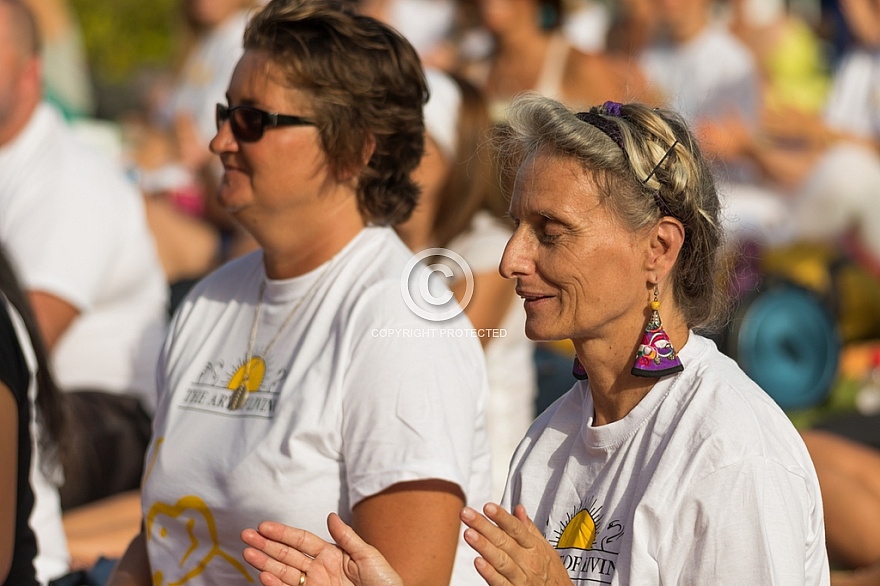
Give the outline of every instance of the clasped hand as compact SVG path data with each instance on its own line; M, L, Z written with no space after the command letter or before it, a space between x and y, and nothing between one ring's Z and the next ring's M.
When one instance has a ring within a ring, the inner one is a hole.
M402 580L379 551L362 540L354 531L334 513L328 517L328 529L336 544L330 543L309 532L272 522L261 523L258 530L246 529L241 537L249 547L244 550L244 559L261 572L260 579L264 586L299 586L303 575L308 586L403 586ZM518 504L512 516L496 504L490 503L484 507L484 515L466 506L461 512L461 519L467 526L464 535L466 542L480 555L475 561L475 568L490 586L516 585L571 586L571 581L556 551L544 538L529 518L523 506Z

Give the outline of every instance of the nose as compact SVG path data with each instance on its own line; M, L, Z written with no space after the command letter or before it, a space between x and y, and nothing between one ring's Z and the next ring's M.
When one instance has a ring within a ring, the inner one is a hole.
M506 245L499 268L500 274L507 279L516 279L528 274L533 271L534 263L529 252L530 248L523 227L518 227Z
M221 125L213 139L210 141L209 148L213 154L218 155L227 152L238 150L238 144L231 130L231 122L228 120Z

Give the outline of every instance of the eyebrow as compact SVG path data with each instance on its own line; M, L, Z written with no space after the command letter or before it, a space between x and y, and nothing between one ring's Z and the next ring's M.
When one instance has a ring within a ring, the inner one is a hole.
M243 105L255 107L260 107L256 100L248 98L246 99L242 99L237 105ZM228 92L225 95L226 101L228 106L232 107L232 100Z
M541 210L536 213L548 221L559 224L567 228L572 229L575 227L571 222L562 219L557 215L550 211L545 210Z

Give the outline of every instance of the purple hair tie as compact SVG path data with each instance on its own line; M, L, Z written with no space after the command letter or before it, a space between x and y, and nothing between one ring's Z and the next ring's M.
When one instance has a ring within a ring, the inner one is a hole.
M622 104L617 102L611 101L607 101L602 105L605 109L607 115L617 117L621 116L621 108Z

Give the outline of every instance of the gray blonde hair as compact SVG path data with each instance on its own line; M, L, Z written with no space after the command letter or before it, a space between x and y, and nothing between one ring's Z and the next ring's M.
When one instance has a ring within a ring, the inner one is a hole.
M636 103L598 107L591 110L608 133L578 118L575 113L559 102L533 94L525 94L514 100L510 108L507 128L502 138L502 148L507 163L515 166L539 151L576 160L595 180L601 201L617 219L635 233L654 224L664 215L672 215L684 225L685 239L672 272L673 295L689 327L706 329L716 324L725 316L728 304L719 279L723 270L720 251L723 241L719 215L720 205L712 174L702 156L696 140L680 117L669 110L655 109ZM665 207L662 212L655 195Z

